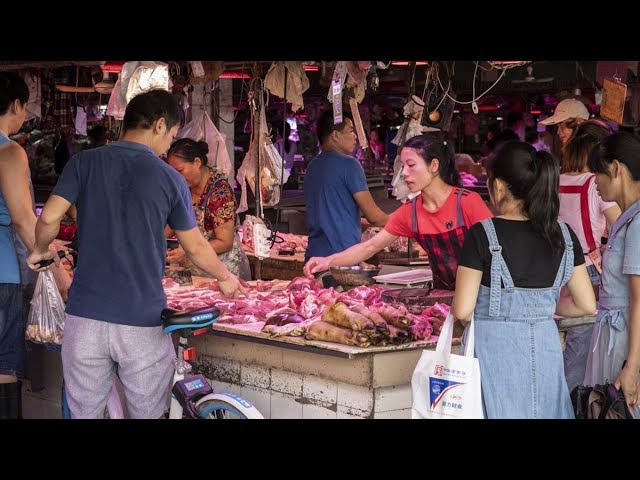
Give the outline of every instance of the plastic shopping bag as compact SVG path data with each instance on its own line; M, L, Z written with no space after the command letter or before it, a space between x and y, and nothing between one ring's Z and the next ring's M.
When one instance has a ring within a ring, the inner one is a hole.
M236 178L241 188L241 196L237 214L248 210L247 197L247 183L255 196L260 195L262 207L274 206L280 202L281 186L287 182L290 174L283 166L283 161L280 154L273 144L267 128L267 124L264 107L262 105L260 115L261 121L256 135L257 139L253 138L246 155L238 171ZM261 168L258 193L256 193L256 156L255 147L260 149L258 153ZM254 142L258 142L257 147Z
M231 160L227 150L225 136L221 134L207 113L203 112L188 123L179 131L177 138L190 138L197 141L205 141L209 147L209 151L207 155L207 165L217 170L227 176L231 173L232 167Z
M412 411L412 419L483 419L480 369L478 360L473 357L474 347L474 321L470 322L466 349L467 355L459 355L451 353L454 318L450 313L444 322L435 351L429 350L423 351L412 377L412 392L413 396Z
M54 279L51 269L39 272L31 303L27 324L26 333L26 338L36 343L57 344L61 344L63 335L65 314L65 305Z

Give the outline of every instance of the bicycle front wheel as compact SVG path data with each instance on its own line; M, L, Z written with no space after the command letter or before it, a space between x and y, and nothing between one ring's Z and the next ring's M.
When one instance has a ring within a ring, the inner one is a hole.
M261 413L249 402L238 395L226 393L216 394L208 394L196 403L196 412L199 418L204 419L264 419Z

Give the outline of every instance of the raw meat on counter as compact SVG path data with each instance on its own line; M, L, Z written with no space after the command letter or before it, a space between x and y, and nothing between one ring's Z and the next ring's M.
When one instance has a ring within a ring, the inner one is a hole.
M315 322L314 322L308 326L305 338L309 340L316 340L325 341L361 347L368 347L371 343L369 339L365 334L344 328L339 327L333 324L320 320Z
M346 292L338 292L332 288L323 289L317 281L298 276L292 282L277 281L243 282L248 293L233 299L226 298L219 292L215 281L205 282L196 288L181 288L168 277L163 280L169 309L186 310L215 304L221 311L220 323L246 323L265 322L262 331L273 336L304 336L308 339L329 341L361 346L366 343L376 345L398 344L407 341L428 339L439 331L449 309L447 305L437 304L424 310L420 315L411 314L403 305L391 306L381 301L381 293L389 287L375 285L358 287ZM320 327L312 327L320 322Z
M283 326L288 324L297 323L301 323L305 321L305 318L298 314L290 308L286 307L285 310L287 310L268 317L265 325Z
M349 308L353 311L359 313L363 315L369 319L375 325L377 332L384 336L389 334L389 326L380 314L369 309L363 305L356 304Z
M375 325L365 316L351 310L342 302L336 302L324 311L322 316L322 320L329 323L348 328L355 331L375 331L376 329Z
M261 332L268 333L273 336L301 336L305 333L306 329L306 325L302 323L291 323L283 325L267 325L266 323Z

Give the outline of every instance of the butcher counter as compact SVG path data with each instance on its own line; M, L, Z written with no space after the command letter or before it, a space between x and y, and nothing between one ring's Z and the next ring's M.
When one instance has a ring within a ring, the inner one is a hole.
M253 402L265 418L410 418L411 396L411 376L423 349L435 349L437 337L398 345L362 348L321 341L308 341L298 337L273 337L261 332L263 322L242 324L215 324L209 334L195 337L190 341L199 353L193 368L206 376L215 390L236 393ZM44 349L42 345L32 344L29 366L31 380L25 387L24 402L29 411L25 418L60 418L60 389L62 379L59 353ZM594 317L583 317L576 319L558 319L559 330L594 322ZM459 343L456 338L454 342L454 353Z
M423 348L434 349L438 338L392 346L363 348L318 341L308 341L298 337L272 337L260 332L263 322L239 325L215 324L210 335L197 337L192 343L199 350L198 363L193 366L207 377L215 390L236 393L251 401L266 418L346 418L410 418L412 397L411 390L411 377ZM558 328L563 329L594 322L595 316L560 320ZM453 351L457 353L459 341L455 338Z
M215 390L236 393L252 402L266 418L410 418L412 397L411 388L411 377L423 349L434 349L438 337L396 345L363 348L322 341L311 341L298 337L274 337L261 332L264 322L242 324L216 323L208 335L196 336L191 343L198 349L199 354L193 368L207 377ZM595 317L585 317L578 319L559 319L559 330L593 322ZM453 349L456 353L460 342L456 337Z
M215 324L210 335L197 337L192 344L199 349L198 362L194 364L195 369L207 377L215 390L236 393L254 403L260 412L268 418L410 418L411 398L411 376L423 348L435 348L437 338L391 346L363 348L319 341L308 341L298 337L272 337L260 331L265 322L238 325Z
M235 323L237 316L231 320L228 316L212 326L211 334L195 337L190 343L198 349L197 361L192 362L196 371L205 375L216 391L225 391L238 394L255 404L259 411L267 418L409 418L411 403L411 376L422 350L426 348L435 348L437 337L395 345L360 347L324 341L306 340L302 337L274 336L261 332L265 321L251 321L247 323ZM180 291L197 291L209 280L193 277L194 287L178 287ZM243 307L241 317L252 317ZM193 298L198 302L201 297L196 293Z

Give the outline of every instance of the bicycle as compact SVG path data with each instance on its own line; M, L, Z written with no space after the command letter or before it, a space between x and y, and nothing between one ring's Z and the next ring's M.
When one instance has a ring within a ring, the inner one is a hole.
M184 416L195 419L264 419L263 415L250 402L238 395L230 393L215 393L203 374L189 375L193 367L187 362L196 358L196 347L189 347L188 339L193 336L206 333L218 319L220 313L217 307L203 307L187 311L178 311L168 308L163 310L161 316L165 333L179 332L179 336L173 381L171 402L168 415L168 419L180 419Z

